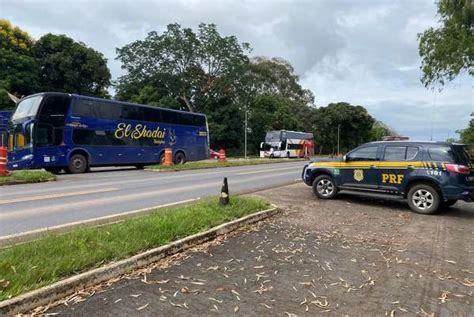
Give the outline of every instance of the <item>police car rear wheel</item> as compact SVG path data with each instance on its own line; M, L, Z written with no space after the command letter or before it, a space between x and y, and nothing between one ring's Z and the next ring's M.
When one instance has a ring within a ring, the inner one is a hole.
M440 204L440 197L436 189L429 185L424 184L420 184L413 187L409 190L408 197L408 203L411 209L417 213L426 214L431 214L437 211Z
M333 178L327 175L321 175L316 178L313 183L313 191L316 196L321 199L330 199L334 197L336 195L337 191Z

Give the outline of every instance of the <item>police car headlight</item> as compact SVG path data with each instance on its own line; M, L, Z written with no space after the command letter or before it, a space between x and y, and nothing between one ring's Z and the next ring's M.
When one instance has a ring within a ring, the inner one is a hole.
M21 160L29 160L33 159L34 155L32 154L27 154L29 155L25 155L21 157Z

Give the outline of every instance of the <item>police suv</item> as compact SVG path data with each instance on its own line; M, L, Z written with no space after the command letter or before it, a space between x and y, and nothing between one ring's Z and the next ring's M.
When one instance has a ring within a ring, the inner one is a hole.
M326 161L313 161L304 167L302 177L305 184L313 187L314 194L321 199L331 199L340 191L347 193L360 194L384 198L397 198L406 199L411 209L416 212L424 214L434 213L440 206L452 206L457 200L474 201L474 145L452 144L438 142L392 141L379 141L365 144L351 151L341 159Z

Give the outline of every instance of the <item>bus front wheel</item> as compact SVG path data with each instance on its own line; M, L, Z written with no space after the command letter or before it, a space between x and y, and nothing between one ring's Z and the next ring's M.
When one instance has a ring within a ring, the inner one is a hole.
M88 170L88 166L87 159L81 154L75 154L70 157L68 165L68 171L73 174L82 173L86 172Z

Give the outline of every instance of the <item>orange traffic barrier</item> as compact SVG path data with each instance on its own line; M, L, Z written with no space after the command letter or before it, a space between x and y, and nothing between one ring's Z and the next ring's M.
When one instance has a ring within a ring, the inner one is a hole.
M165 148L164 162L161 164L164 166L169 166L173 165L173 158L172 149L170 148Z
M226 161L226 156L225 151L224 149L220 149L219 152L218 161L222 162Z
M7 158L7 148L5 147L0 147L0 176L7 176L8 174L8 172L6 168Z

